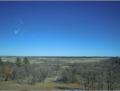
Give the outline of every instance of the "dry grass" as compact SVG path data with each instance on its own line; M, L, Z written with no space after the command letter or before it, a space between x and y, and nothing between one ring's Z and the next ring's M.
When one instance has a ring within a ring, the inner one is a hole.
M16 83L12 81L7 81L9 82L0 82L0 90L15 90L24 91L37 90L54 90L62 88L79 88L79 84L67 84L53 83L52 82L48 83L38 83L34 85L22 84L16 84Z

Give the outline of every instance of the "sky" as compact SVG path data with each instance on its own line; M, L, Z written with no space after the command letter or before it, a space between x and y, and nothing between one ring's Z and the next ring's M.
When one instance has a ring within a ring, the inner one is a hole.
M21 2L17 1L7 2L9 1L3 2L1 0L0 5L0 55L3 56L120 56L120 2L107 1L109 2L89 1L84 2L82 1L71 1L64 2L66 1L48 1L44 2L42 1L38 1L34 2L26 1Z

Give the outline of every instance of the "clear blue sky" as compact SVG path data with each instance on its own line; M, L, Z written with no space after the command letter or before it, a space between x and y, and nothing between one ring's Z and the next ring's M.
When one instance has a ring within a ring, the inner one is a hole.
M73 2L75 1L69 2L54 2L50 1L52 2L0 2L0 55L14 56L70 56L120 56L120 2Z

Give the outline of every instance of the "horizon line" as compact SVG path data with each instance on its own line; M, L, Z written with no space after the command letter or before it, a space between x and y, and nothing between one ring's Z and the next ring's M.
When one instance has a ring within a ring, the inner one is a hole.
M0 57L35 57L48 58L57 58L55 57L59 58L63 58L61 57L68 58L109 58L116 57L120 57L120 56L33 56L35 55L31 56L30 55L22 56L24 55L20 56L18 56L14 55L16 56L12 55L8 55L10 56L4 55L0 55Z

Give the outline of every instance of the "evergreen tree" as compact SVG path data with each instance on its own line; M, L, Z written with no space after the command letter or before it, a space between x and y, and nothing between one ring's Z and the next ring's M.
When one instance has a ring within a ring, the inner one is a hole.
M3 63L1 56L0 58L0 65L3 65L4 61Z
M16 65L19 67L21 67L22 63L20 58L18 57L16 61Z
M23 60L23 64L25 65L29 65L30 63L27 57L26 56Z
M30 65L29 60L26 56L23 60L23 64L26 75L28 77L30 73L30 66L29 63Z

